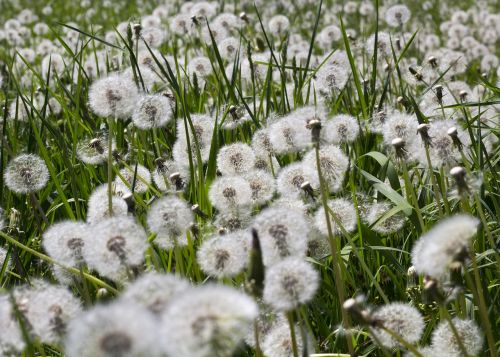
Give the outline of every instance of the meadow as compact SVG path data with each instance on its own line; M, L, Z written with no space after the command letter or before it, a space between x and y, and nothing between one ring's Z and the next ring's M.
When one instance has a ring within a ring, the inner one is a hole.
M63 1L0 0L0 356L139 357L251 356L266 357L416 356L420 357L497 356L500 350L499 160L500 68L500 10L495 0L453 1L218 0L214 1L145 0Z

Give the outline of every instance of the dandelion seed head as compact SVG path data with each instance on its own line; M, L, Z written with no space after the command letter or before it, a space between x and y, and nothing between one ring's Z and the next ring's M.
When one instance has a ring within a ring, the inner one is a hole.
M43 246L48 255L58 262L66 266L71 267L79 266L84 263L83 256L83 248L85 244L91 244L91 238L89 235L90 228L85 222L63 221L52 225L43 233L42 240Z
M234 37L228 37L224 39L218 45L218 47L219 51L222 58L228 61L233 61L236 57L237 54L242 52L240 41L240 40Z
M250 206L252 197L252 190L249 182L242 177L238 176L224 176L222 177L218 177L212 184L209 191L209 198L213 205L220 211L228 211L240 209L245 209Z
M118 176L116 179L116 184L119 185L123 184L129 189L135 192L139 193L143 193L147 192L151 183L151 174L149 170L142 165L138 164L136 165L131 165L120 170L120 174L123 178ZM137 172L135 171L137 166Z
M92 357L96 356L111 357L128 355L136 357L143 356L161 356L158 347L158 324L153 314L143 307L139 305L126 302L117 302L109 305L99 305L83 313L76 319L72 320L68 327L68 332L65 342L65 351L69 357Z
M166 125L172 118L172 101L164 95L157 94L155 95L144 95L139 101L132 115L132 120L134 125L143 130L162 127Z
M65 61L61 55L57 53L52 53L45 56L42 61L42 74L44 79L46 79L50 70L50 75L53 76L55 75L60 76L66 67Z
M442 278L446 273L450 264L464 252L468 248L469 242L476 233L479 222L478 218L463 214L458 214L442 220L422 236L414 245L412 251L412 263L418 273L427 275L436 278Z
M144 253L147 247L147 237L143 228L132 218L122 216L118 217L107 218L97 223L92 226L93 244L88 244L84 246L83 251L84 258L90 268L96 271L102 276L110 279L114 281L124 281L127 275L127 268L139 266L144 261Z
M387 32L379 31L377 41L377 52L378 58L390 57L392 56L391 43L391 37ZM366 50L371 57L374 54L375 34L373 34L367 39L366 44Z
M399 212L381 221L381 218L392 208L391 204L387 203L375 203L370 206L366 219L369 225L375 225L371 228L377 232L381 234L389 234L397 232L402 229L405 223L405 218L403 214Z
M386 10L385 15L385 20L389 26L394 27L398 27L408 22L411 16L411 12L406 5L393 5Z
M282 357L286 357L293 356L293 345L289 326L286 322L282 321L275 324L264 336L261 345L262 350L265 356ZM300 332L300 328L296 325L295 330L295 338L297 345L299 355L302 355L304 350L305 345ZM312 352L313 348L313 341L310 335L307 335L307 340L306 344L309 352Z
M355 118L349 115L336 115L329 120L325 123L324 123L322 131L323 137L328 143L338 145L342 143L349 143L354 141L358 137L359 133L359 127L357 122Z
M190 115L194 130L194 135L189 125L188 126L189 138L191 149L193 162L196 163L197 158L196 151L197 153L197 148L194 137L196 136L201 156L202 162L206 162L208 160L210 152L214 124L214 120L210 116L198 114L196 115ZM177 125L177 140L173 149L173 157L176 162L185 164L183 165L189 167L189 159L185 125L183 121L179 121Z
M134 82L126 76L114 74L107 77L97 80L90 86L89 93L89 104L92 111L97 115L108 118L127 119L132 113L137 103L138 91Z
M387 304L375 310L371 317L379 324L398 335L409 343L412 344L417 343L420 339L423 333L425 326L424 320L421 314L416 308L404 303L395 302L393 303ZM380 343L387 348L391 348L400 346L400 343L386 331L380 327L374 327L371 331Z
M289 311L295 309L300 305L308 302L313 298L319 285L319 278L318 274L309 263L305 262L301 257L292 256L270 266L266 272L263 299L274 308L280 311Z
M91 194L88 201L87 218L87 223L95 223L104 219L110 217L108 198L108 184L103 184L94 189L94 190ZM116 189L116 185L112 185L112 210L113 216L126 216L128 213L128 207L126 202L119 194Z
M212 67L210 60L207 57L201 56L193 58L189 61L188 68L188 72L192 74L196 74L199 78L203 78L211 74L213 70Z
M107 162L108 148L109 148L107 135L96 135L98 136L90 137L86 138L78 142L76 150L78 158L85 163L91 165L98 165ZM112 148L114 149L116 145L114 138L112 141Z
M304 194L301 185L305 182L309 182L312 187L315 188L319 187L319 182L317 174L309 165L306 165L302 162L296 162L286 166L280 170L276 181L278 191L283 197L290 196L299 197Z
M329 188L330 192L338 192L342 187L345 175L349 166L349 161L347 157L339 147L335 145L327 145L321 147L319 151L319 161L321 173ZM313 183L318 182L319 187L319 180L316 156L315 150L311 150L304 156L303 163L305 170L315 174L315 179L309 182Z
M15 311L10 299L10 296L6 294L0 294L0 330L3 332L0 336L0 355L18 355L24 350L25 346L24 338L23 337L20 326L16 317Z
M290 114L273 124L269 127L269 136L272 147L276 153L281 154L296 152L303 150L311 144L311 132L306 127L307 122L305 121L303 116L299 116L295 114Z
M256 170L254 169L244 174L244 178L249 182L252 193L252 197L251 197L253 204L257 205L261 205L271 200L276 190L276 181L273 176L269 173L263 170Z
M433 332L431 339L431 347L442 356L460 356L462 353L458 342L448 321L441 321ZM468 355L477 355L481 352L483 344L483 336L480 329L473 320L464 320L457 318L453 318L452 322Z
M159 315L163 313L167 308L171 300L178 294L184 291L190 287L189 282L172 274L163 274L155 272L149 272L144 274L125 288L124 292L120 295L119 300L140 305L146 308L154 314Z
M268 24L270 33L276 36L280 36L287 32L290 26L290 23L289 18L283 15L275 15L270 19Z
M341 235L343 231L341 227L347 232L351 232L356 229L357 219L356 211L352 202L343 198L336 198L338 199L333 199L328 202L328 207L332 211L328 213L333 235ZM315 226L322 234L327 235L329 234L324 208L322 206L316 213L314 217ZM336 215L337 219L341 225L337 224L336 220L332 217L332 213Z
M161 334L164 338L165 349L169 355L182 357L197 356L231 355L235 348L243 339L247 330L251 325L258 312L257 304L248 296L232 288L224 286L205 285L188 290L180 294L172 301L167 310L163 315L163 323L161 327Z
M39 191L45 187L50 177L48 169L44 161L39 156L32 154L21 154L12 159L8 164L4 173L5 185L12 191L19 194L33 193Z
M290 256L304 256L307 249L307 236L309 232L309 225L303 213L297 209L281 207L271 207L261 212L255 219L252 225L257 231L259 236L262 249L263 261L264 265L269 266Z
M254 167L255 161L255 155L252 148L248 145L243 143L234 143L221 147L217 156L217 166L219 171L224 175L231 175L247 173L251 169Z
M20 305L19 309L26 320L29 334L33 337L37 337L41 342L49 344L55 344L60 343L66 332L67 324L73 319L78 316L82 309L81 303L67 288L40 281L36 281L31 288L21 288L15 292L15 299Z
M182 190L186 187L189 182L189 173L186 167L182 165L179 165L176 161L163 159L164 158L158 158L156 161L156 166L152 173L153 180L156 185L162 192L177 191ZM178 174L178 177L174 180L170 177L174 174Z
M208 275L219 278L228 277L233 277L240 273L246 266L248 257L248 247L250 240L250 234L246 231L235 231L228 234L214 236L203 242L197 252L197 260L202 270Z
M150 231L156 233L157 235L154 241L159 246L164 249L172 249L175 245L184 246L188 244L186 233L192 223L195 221L193 213L186 202L179 198L174 196L166 196L156 200L152 205L148 213L147 220L148 227Z

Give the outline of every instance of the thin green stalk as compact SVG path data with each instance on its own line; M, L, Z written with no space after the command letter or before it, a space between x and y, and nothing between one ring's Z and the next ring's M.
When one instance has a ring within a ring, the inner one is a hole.
M297 345L295 329L293 315L293 311L286 312L286 316L289 324L291 339L293 356L295 357L299 357L298 347Z
M413 202L414 207L419 223L421 230L421 232L425 232L426 229L420 209L417 197L413 186L410 180L409 173L405 162L403 158L401 161L401 165L403 174L403 176L405 183L405 188L407 192L410 196Z
M320 187L322 203L325 213L328 233L328 239L331 251L333 268L334 274L340 306L342 307L345 301L345 290L344 283L342 278L340 265L341 259L340 252L337 246L333 233L330 220L329 208L327 200L326 186L321 171L321 167L319 151L319 144L317 141L315 145L316 162L320 184ZM342 318L347 328L350 327L350 320L344 308L341 309ZM346 338L350 355L354 353L354 349L350 337Z
M108 191L108 212L109 216L113 216L113 209L112 198L113 194L112 183L113 161L112 148L112 142L113 135L112 137L113 118L109 118L108 123L108 148L107 169Z

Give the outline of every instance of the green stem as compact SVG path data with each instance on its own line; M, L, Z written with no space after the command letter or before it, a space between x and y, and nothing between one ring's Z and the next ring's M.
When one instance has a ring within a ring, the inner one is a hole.
M291 338L293 355L295 357L299 357L298 347L297 345L295 329L293 318L293 311L290 311L286 313L286 315L289 325Z

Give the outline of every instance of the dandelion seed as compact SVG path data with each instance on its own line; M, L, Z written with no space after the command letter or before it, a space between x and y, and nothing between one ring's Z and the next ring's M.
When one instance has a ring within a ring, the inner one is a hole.
M252 194L252 190L250 186L250 183L240 176L224 176L216 179L212 184L209 191L209 198L213 205L220 211L228 212L232 210L245 209L249 207L251 203Z
M227 37L218 44L218 49L220 53L221 57L227 61L232 61L236 58L237 54L242 52L241 47L240 40L234 37Z
M45 56L42 62L42 75L45 81L46 80L50 70L50 76L61 76L62 72L65 70L66 66L65 62L62 56L56 53L52 53L52 54Z
M209 158L214 125L214 121L209 115L191 115L191 121L193 125L194 132L191 131L190 125L187 125L189 134L190 149L192 154L192 158L195 164L196 163L197 157L197 148L194 137L196 136L202 162L206 162ZM185 124L184 121L179 121L177 125L177 140L173 149L173 158L178 163L183 163L185 167L189 167L189 159Z
M266 158L273 154L274 150L271 143L270 136L270 130L267 128L261 128L254 132L252 139L252 147L257 156L265 157Z
M403 25L408 22L411 16L411 13L407 6L403 5L394 5L387 9L385 13L385 20L389 26L394 27L399 27Z
M250 236L247 231L235 231L228 234L215 236L203 242L197 252L197 260L202 270L207 274L218 278L235 276L241 272L246 266L248 257L248 245L250 240Z
M309 232L309 225L303 213L297 209L281 207L272 207L261 212L255 219L252 225L257 231L259 236L262 249L263 261L264 265L270 266L283 259L290 256L304 256L307 248L307 236Z
M355 209L353 203L343 198L339 198L328 201L329 214L329 219L333 235L338 235L343 234L343 230L350 232L355 230L357 223L357 218ZM324 235L328 235L329 233L324 209L322 206L316 213L314 219L316 228ZM332 213L338 218L336 219L332 218Z
M468 251L469 242L476 233L479 222L477 218L467 215L459 214L447 218L441 221L417 241L413 247L412 252L412 263L418 273L427 275L439 279L445 275L450 264L457 259L463 259L464 253Z
M248 329L258 313L257 305L250 297L232 288L224 286L207 285L187 290L179 295L172 301L167 310L163 315L163 322L161 328L161 334L163 338L165 349L168 355L183 357L197 356L201 357L216 356L229 356L243 339Z
M265 302L269 303L274 308L281 311L289 311L295 309L300 305L308 302L313 298L319 285L319 277L317 272L313 269L311 265L299 257L290 257L270 266L266 273L263 297Z
M90 227L86 224L82 222L68 221L64 221L51 225L43 234L43 246L48 255L58 262L69 267L77 267L84 264L83 253L83 248L85 244L92 244L89 234Z
M400 231L403 227L405 223L405 218L400 211L381 221L382 217L392 208L391 204L387 203L375 203L371 205L366 218L368 224L373 225L372 228L375 231L381 234L389 234L394 233Z
M5 183L8 188L15 193L22 194L33 193L39 191L45 187L49 179L49 172L45 163L39 156L32 154L21 154L11 160L8 164L4 174Z
M342 187L345 175L349 166L349 161L347 157L338 146L332 145L321 146L319 153L319 161L321 173L329 188L330 192L338 192ZM309 182L313 183L318 182L319 187L319 180L316 156L315 150L311 150L304 156L303 163L305 170L315 173L315 179Z
M152 174L153 180L156 185L162 192L175 191L182 191L187 185L189 181L189 173L184 166L180 165L176 162L171 160L167 160L162 158L155 159L156 167Z
M91 194L88 201L87 218L87 223L96 223L102 220L110 217L108 198L108 184L103 184L94 189L94 190ZM113 216L126 216L128 213L128 207L126 201L122 198L123 192L118 191L122 189L113 184L112 199L112 210Z
M242 143L234 143L221 147L217 156L217 166L219 171L224 175L233 175L246 173L254 167L255 161L255 155L252 149L249 145Z
M214 223L215 226L230 232L241 230L247 228L251 221L251 212L247 210L242 210L238 211L229 211L225 212L223 211L218 213L217 217Z
M137 127L144 130L163 127L172 119L172 101L164 95L160 95L146 95L141 98L134 111L132 116L132 120Z
M387 348L401 347L401 344L384 329L385 328L398 335L407 342L411 344L417 343L420 339L424 331L425 325L422 315L416 308L404 303L395 302L383 306L377 309L371 316L375 324L384 327L374 327L371 332L381 344Z
M49 284L41 281L36 281L31 288L20 288L14 293L16 302L19 310L26 320L29 332L31 336L40 339L41 342L49 344L56 344L60 342L64 336L67 324L79 314L82 310L81 303L67 288Z
M94 137L90 137L80 141L77 145L77 155L80 160L87 164L94 165L98 165L107 162L108 148L108 140L106 135L99 135ZM112 146L113 150L115 148L116 144L113 138Z
M180 278L172 274L162 274L154 272L150 272L144 274L136 280L126 287L119 300L140 305L146 308L155 314L160 315L167 309L169 304L176 295L190 288L188 281Z
M107 218L95 224L90 232L93 236L93 244L84 245L83 254L85 260L90 268L95 270L102 276L115 281L123 281L127 276L127 269L133 267L139 266L144 260L144 253L147 247L147 237L143 227L137 224L134 219L126 217L115 217L111 218Z
M202 78L206 77L211 74L213 70L212 67L210 60L206 57L201 56L199 57L192 58L189 62L188 67L188 72L191 74L195 74L199 77Z
M139 193L143 193L147 192L151 183L151 174L147 168L139 164L126 167L120 170L120 175L116 179L116 185L125 185L129 189L135 192Z
M338 115L331 118L330 120L323 124L323 128L322 133L324 138L328 143L338 145L342 143L349 143L355 141L359 134L359 127L357 122L355 118L349 115Z
M441 321L433 332L431 339L431 347L441 356L460 356L463 354L455 335L452 330L448 321ZM452 322L468 355L473 356L477 355L481 352L483 344L483 336L480 329L473 320L463 320L455 317Z
M82 314L68 325L68 332L65 342L65 351L69 357L90 357L101 356L105 357L126 356L136 357L147 356L161 356L158 346L158 324L153 314L139 305L126 302L119 302L108 305L97 306Z
M319 182L317 174L309 165L305 165L304 162L297 162L286 166L280 170L277 179L277 185L278 191L283 197L292 196L300 197L303 193L302 186L303 182L308 182L314 188L319 187Z
M311 136L310 132L306 127L307 122L304 119L304 117L300 116L295 113L281 119L277 122L271 125L269 129L269 136L271 144L275 152L279 154L291 153L292 152L297 152L306 148L311 144Z
M188 244L186 233L189 229L190 225L195 221L193 214L187 203L179 198L174 196L170 197L163 197L155 201L152 205L148 213L147 219L148 227L151 231L158 234L154 241L159 246L164 249L172 249L175 245L184 246Z
M265 356L282 357L288 357L293 356L293 344L290 331L290 328L288 324L284 322L280 322L274 326L264 335L261 347ZM299 326L295 326L295 338L299 355L304 355L304 350L307 345L307 351L313 352L313 341L310 335L307 335L306 343L303 341Z
M126 119L130 117L137 103L138 91L134 82L130 79L124 76L114 74L107 77L100 79L92 84L89 90L89 103L91 108L94 113L100 116L109 118Z
M276 181L273 176L265 171L261 170L252 170L247 172L243 177L249 182L252 193L251 199L254 205L261 205L271 200L276 190Z
M0 329L2 332L0 335L0 354L5 356L16 355L20 355L25 348L25 344L21 329L16 317L15 311L10 299L9 295L4 294L0 294Z
M382 58L391 58L392 54L391 45L391 38L389 34L383 31L378 31L377 46L378 61ZM366 43L366 50L370 56L374 55L375 35L371 35L368 39Z
M280 36L288 30L290 26L290 22L289 20L286 16L282 15L276 15L271 18L268 24L270 33L276 36Z

